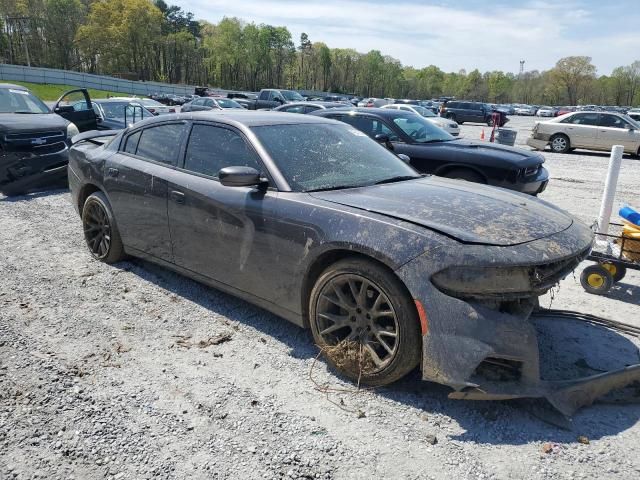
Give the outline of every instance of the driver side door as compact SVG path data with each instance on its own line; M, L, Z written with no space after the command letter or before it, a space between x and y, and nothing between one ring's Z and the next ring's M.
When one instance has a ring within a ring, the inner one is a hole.
M97 129L97 117L94 111L90 97L86 89L75 89L64 93L57 101L53 108L54 113L75 124L79 131L83 132Z

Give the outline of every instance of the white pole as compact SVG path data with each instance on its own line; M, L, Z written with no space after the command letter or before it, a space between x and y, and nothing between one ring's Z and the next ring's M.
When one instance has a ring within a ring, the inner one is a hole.
M598 233L602 233L607 234L608 232L614 199L616 191L619 174L624 148L620 145L614 145L611 152L608 171L606 179L600 211L598 218L597 229Z

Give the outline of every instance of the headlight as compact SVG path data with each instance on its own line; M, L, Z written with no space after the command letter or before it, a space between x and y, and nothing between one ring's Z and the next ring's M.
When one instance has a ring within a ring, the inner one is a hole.
M433 275L431 280L439 290L456 297L479 297L504 296L510 294L524 294L529 297L532 291L531 268L513 267L450 267Z
M80 133L78 129L74 123L69 123L67 127L67 138L70 139L74 136L79 134Z

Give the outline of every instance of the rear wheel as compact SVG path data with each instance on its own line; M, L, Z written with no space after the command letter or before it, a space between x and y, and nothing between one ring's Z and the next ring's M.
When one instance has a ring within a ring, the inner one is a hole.
M317 281L311 292L309 310L311 329L316 343L329 363L347 377L362 384L376 386L389 384L401 378L418 365L420 360L421 334L416 310L412 300L399 280L390 272L370 261L358 259L340 261L326 269Z
M456 121L456 115L453 113L446 113L445 118L450 119L448 120ZM460 123L459 121L458 123Z
M486 183L485 179L478 173L468 169L462 168L457 168L447 172L442 176L453 179L463 180L476 183Z
M82 211L82 218L85 240L91 254L95 258L106 263L114 263L120 261L125 257L123 245L115 221L110 205L105 195L101 192L94 192L85 201Z
M562 134L556 134L551 137L550 142L551 150L555 153L567 153L571 148L569 139L566 135Z
M581 283L584 289L589 293L600 295L607 293L614 283L613 277L609 271L601 265L597 264L586 267L583 271L580 278Z

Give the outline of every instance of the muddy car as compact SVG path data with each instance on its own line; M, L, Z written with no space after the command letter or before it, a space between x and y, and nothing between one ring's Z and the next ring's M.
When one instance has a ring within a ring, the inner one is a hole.
M75 94L84 96L89 107L81 111L74 111L72 107L56 104L53 111L25 87L0 83L0 193L8 196L21 194L31 190L58 185L63 185L66 181L66 169L70 139L81 131L96 128L96 122L87 91L82 89L66 93L65 95Z
M114 264L129 255L144 258L253 303L310 330L331 365L348 378L365 385L385 385L397 380L419 365L423 379L451 386L454 398L484 398L545 397L567 414L581 404L572 397L577 384L541 381L537 335L530 318L538 298L571 272L590 251L593 235L590 229L564 211L527 195L481 185L420 174L396 156L348 124L318 117L274 112L223 112L173 115L145 120L112 137L97 137L91 132L76 137L70 154L69 177L73 203L80 215L88 251L98 260ZM616 372L604 375L607 382L626 381ZM578 387L589 392L590 379Z

